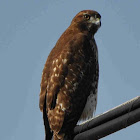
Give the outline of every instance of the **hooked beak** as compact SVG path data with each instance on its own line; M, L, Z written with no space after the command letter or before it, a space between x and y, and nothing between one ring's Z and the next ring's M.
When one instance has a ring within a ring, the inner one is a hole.
M97 18L91 17L90 20L90 22L98 26L99 28L101 25L101 18Z
M101 19L100 18L96 18L95 20L95 24L98 26L101 26Z

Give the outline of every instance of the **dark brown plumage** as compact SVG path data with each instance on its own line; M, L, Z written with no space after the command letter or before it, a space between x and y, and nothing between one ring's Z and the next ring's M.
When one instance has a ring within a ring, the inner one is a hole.
M100 18L101 18L100 14L95 11L89 10L84 10L77 14L72 21L71 24L64 33L63 33L48 57L42 75L40 97L40 109L43 113L44 122L46 135L46 140L51 140L52 134L54 139L55 140L62 140L67 136L69 140L73 129L77 123L79 119L84 120L92 117L93 113L96 109L97 95L97 91L99 71L98 58L98 53L96 43L94 39L94 35L98 29L101 25Z

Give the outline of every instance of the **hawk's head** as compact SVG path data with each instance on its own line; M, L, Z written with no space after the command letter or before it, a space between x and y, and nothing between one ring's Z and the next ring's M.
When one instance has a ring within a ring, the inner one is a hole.
M86 31L86 30L92 33L93 34L95 34L101 25L101 16L98 12L91 10L84 10L80 12L74 17L74 18L71 23L73 25L79 25L77 26L81 29L79 30Z

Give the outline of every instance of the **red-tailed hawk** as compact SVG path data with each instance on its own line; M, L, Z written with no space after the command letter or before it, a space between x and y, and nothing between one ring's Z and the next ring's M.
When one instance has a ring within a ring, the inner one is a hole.
M85 10L80 12L75 16L70 25L67 29L61 36L54 47L49 55L44 68L42 75L40 97L40 109L43 113L43 117L44 121L46 136L46 140L51 140L52 136L54 140L63 140L64 138L71 139L70 137L74 128L79 120L86 120L92 117L94 112L96 108L97 98L97 92L99 72L98 57L98 53L96 43L94 38L94 34L96 33L98 29L101 25L101 20L100 22L101 17L99 13L95 11L89 10Z

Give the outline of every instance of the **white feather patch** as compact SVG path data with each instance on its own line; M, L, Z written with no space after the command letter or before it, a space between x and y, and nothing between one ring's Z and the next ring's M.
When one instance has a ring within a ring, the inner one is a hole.
M86 104L82 114L77 124L80 124L84 121L86 121L93 117L94 113L95 113L97 101L97 93L95 94L91 94L88 96Z

